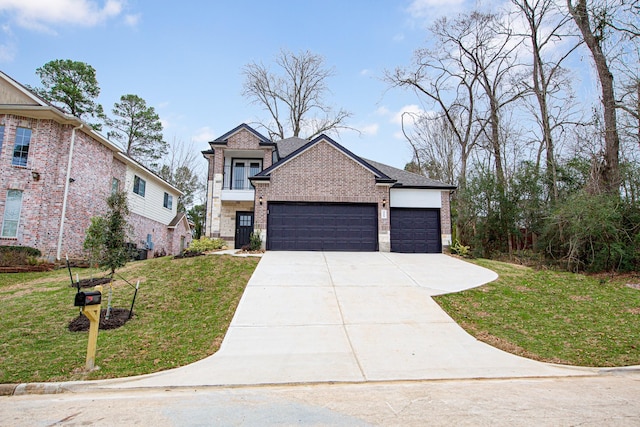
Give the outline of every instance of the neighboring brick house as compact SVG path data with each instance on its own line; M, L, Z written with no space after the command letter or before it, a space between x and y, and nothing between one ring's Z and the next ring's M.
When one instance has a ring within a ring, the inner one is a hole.
M116 189L126 189L131 213L129 221L133 227L132 242L138 247L176 254L191 241L190 227L184 213L177 213L177 200L181 192L123 153L120 149L79 119L49 104L0 71L0 220L0 245L18 245L38 248L46 258L59 259L67 255L75 258L84 256L82 246L91 217L103 214L106 208L106 198Z
M205 232L206 236L223 238L237 248L247 245L251 231L259 232L267 250L383 251L435 253L451 244L450 193L456 187L386 165L358 157L324 134L310 141L298 137L272 142L246 124L243 124L209 143L212 149L202 152L209 162Z

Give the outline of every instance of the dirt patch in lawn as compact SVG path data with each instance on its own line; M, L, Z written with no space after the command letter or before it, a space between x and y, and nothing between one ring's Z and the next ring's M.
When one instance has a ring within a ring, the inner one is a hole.
M130 310L122 308L112 308L110 316L108 320L105 318L106 314L106 309L102 309L101 311L99 327L100 330L116 329L124 325L129 319ZM74 332L88 331L90 323L88 318L81 314L71 321L68 327L69 331Z

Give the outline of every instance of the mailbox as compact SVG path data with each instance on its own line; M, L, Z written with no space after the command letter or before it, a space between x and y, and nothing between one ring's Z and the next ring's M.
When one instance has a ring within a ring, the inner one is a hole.
M75 297L74 305L79 307L83 307L89 305L97 305L101 304L101 298L102 294L98 291L91 291L87 292L78 292Z

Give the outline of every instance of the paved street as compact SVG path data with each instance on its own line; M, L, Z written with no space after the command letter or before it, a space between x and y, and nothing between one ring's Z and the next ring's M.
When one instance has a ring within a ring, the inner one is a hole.
M225 387L99 391L50 395L26 395L0 398L0 424L4 426L122 426L139 425L159 427L172 426L365 426L369 425L400 426L627 426L640 425L640 372L592 377L474 380L441 380L437 381L299 385L293 386Z

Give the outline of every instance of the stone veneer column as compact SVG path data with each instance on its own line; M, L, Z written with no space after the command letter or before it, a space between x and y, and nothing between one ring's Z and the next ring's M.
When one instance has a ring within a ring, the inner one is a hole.
M451 221L450 202L450 190L446 190L441 192L441 210L440 214L441 218L441 239L443 248L451 245L452 235Z

